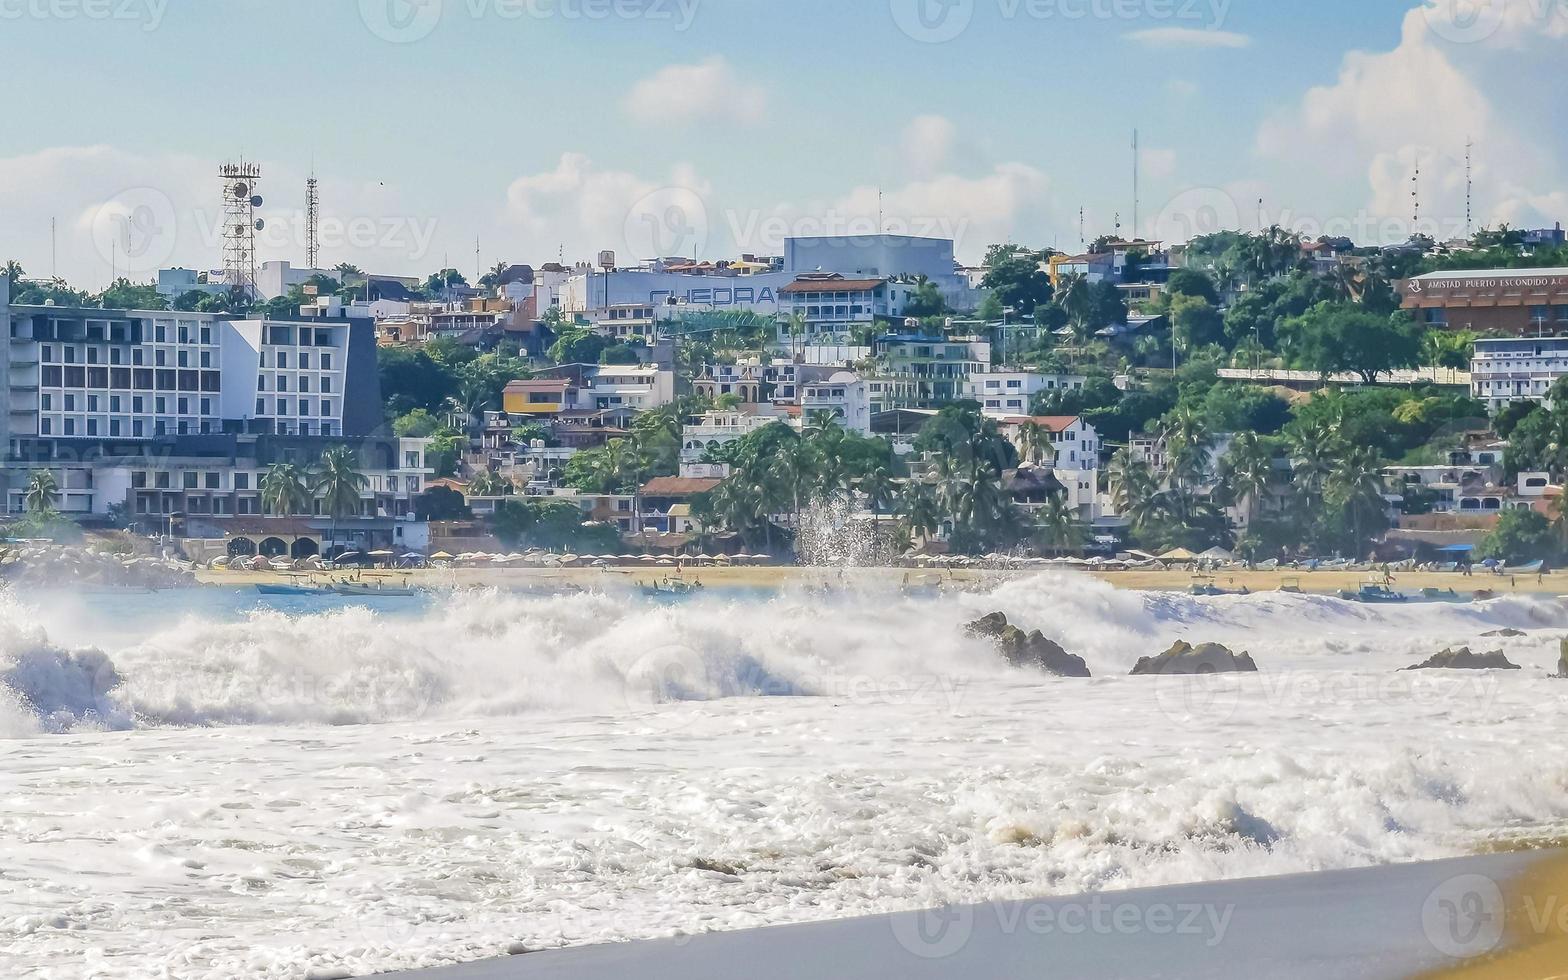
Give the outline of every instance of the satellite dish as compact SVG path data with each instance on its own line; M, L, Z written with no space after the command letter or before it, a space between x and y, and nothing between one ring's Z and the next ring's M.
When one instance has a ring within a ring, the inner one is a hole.
M252 207L261 207L263 203L263 198L259 195L255 195L250 198L250 203Z
M250 185L243 181L239 181L234 184L232 188L232 194L237 199L243 199L250 195Z
M264 229L266 224L264 219L257 218L255 222L255 229L259 231Z

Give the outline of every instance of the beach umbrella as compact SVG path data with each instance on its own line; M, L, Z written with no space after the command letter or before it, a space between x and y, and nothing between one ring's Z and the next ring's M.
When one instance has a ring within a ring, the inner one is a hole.
M439 551L430 556L433 560L439 560L448 561L453 560L455 556L445 551Z
M663 559L659 559L657 562L658 565L665 566L673 566L675 562L667 558Z
M639 557L639 561L653 562L657 559L652 555L644 555Z

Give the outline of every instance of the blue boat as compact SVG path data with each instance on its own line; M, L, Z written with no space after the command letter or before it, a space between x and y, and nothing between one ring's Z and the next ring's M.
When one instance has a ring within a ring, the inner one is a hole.
M1396 592L1381 584L1364 584L1356 591L1343 590L1339 593L1339 597L1344 600L1372 604L1408 603L1410 596Z

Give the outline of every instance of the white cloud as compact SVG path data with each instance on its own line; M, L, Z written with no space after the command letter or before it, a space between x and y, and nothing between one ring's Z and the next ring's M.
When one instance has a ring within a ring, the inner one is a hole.
M1161 27L1130 32L1125 36L1130 40L1149 47L1164 48L1224 48L1235 49L1249 47L1253 41L1250 36L1235 32L1211 29L1178 27Z
M1408 234L1414 210L1412 175L1420 161L1423 231L1443 237L1463 233L1465 221L1464 145L1472 139L1476 224L1548 222L1561 215L1556 203L1568 172L1562 162L1568 147L1557 108L1549 99L1521 98L1518 79L1550 77L1560 59L1560 39L1568 30L1568 16L1537 13L1535 0L1508 0L1478 9L1491 20L1455 20L1451 1L1407 11L1398 46L1386 52L1350 52L1334 82L1308 90L1296 106L1267 120L1257 133L1257 153L1273 162L1280 185L1309 205L1296 218L1317 227L1335 221L1349 234L1382 241Z
M1165 82L1165 91L1174 98L1185 100L1197 95L1200 90L1199 84L1186 79L1174 78Z
M905 128L901 145L905 161L915 173L925 175L937 171L948 162L957 137L956 127L951 120L939 115L921 115L913 119Z
M712 56L696 63L670 65L635 83L623 103L624 110L636 122L647 125L687 125L700 120L723 119L754 126L764 121L768 97L762 86L743 80L723 56Z
M519 177L507 188L508 216L513 228L524 233L530 252L551 251L563 244L569 254L589 255L600 249L616 249L621 260L680 255L697 258L709 257L711 186L688 165L677 166L666 180L658 180L629 172L600 168L583 153L564 153L553 170Z

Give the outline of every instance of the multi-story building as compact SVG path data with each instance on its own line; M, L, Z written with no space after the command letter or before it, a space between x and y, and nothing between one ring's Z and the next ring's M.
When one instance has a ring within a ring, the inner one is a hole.
M991 343L977 337L947 339L889 334L876 341L876 373L881 376L914 382L916 407L936 407L948 402L962 399L971 376L989 372L991 368Z
M703 366L701 377L694 378L692 382L693 390L696 395L713 400L730 395L737 397L742 404L760 404L765 400L764 396L773 386L767 377L768 369L758 358L741 359L736 364L714 364Z
M711 411L702 416L700 420L683 426L680 462L689 464L701 462L708 451L715 450L745 437L761 428L779 421L776 416L762 416L733 411Z
M1414 315L1418 321L1432 327L1526 337L1550 337L1568 333L1568 268L1471 270L1430 273L1400 282L1397 287L1403 296L1403 307Z
M174 525L173 517L208 520L260 516L259 477L274 462L309 465L333 444L357 448L367 480L364 519L412 519L412 498L424 490L424 440L378 439L383 423L373 323L343 316L335 300L295 319L237 320L209 314L10 305L8 283L0 277L0 370L8 384L3 423L5 508L19 513L29 472L51 471L62 491L57 507L71 516L105 518L119 508L131 519ZM350 521L359 532L375 530Z
M1022 461L1048 468L1064 488L1070 506L1086 520L1099 518L1097 503L1101 443L1094 426L1075 416L1036 416L989 413L997 419L999 430L1017 447ZM1032 425L1044 441L1031 444L1026 427Z
M776 344L784 348L806 344L853 344L856 338L874 331L879 320L884 323L903 316L904 307L915 291L915 284L879 278L848 278L838 273L807 273L779 290L781 308Z
M1082 389L1087 382L1087 377L1072 375L1044 374L1035 372L1000 370L971 376L964 385L963 397L980 403L984 411L1012 414L1027 413L1034 397L1041 394Z
M503 394L503 408L510 415L555 416L565 413L620 410L645 411L667 404L674 399L674 372L650 366L602 365L573 364L547 369L534 378L508 383Z
M1510 404L1526 400L1544 402L1553 383L1568 374L1568 336L1536 338L1479 338L1475 341L1470 373L1472 397L1485 403L1494 414ZM1568 306L1564 316L1568 319Z

